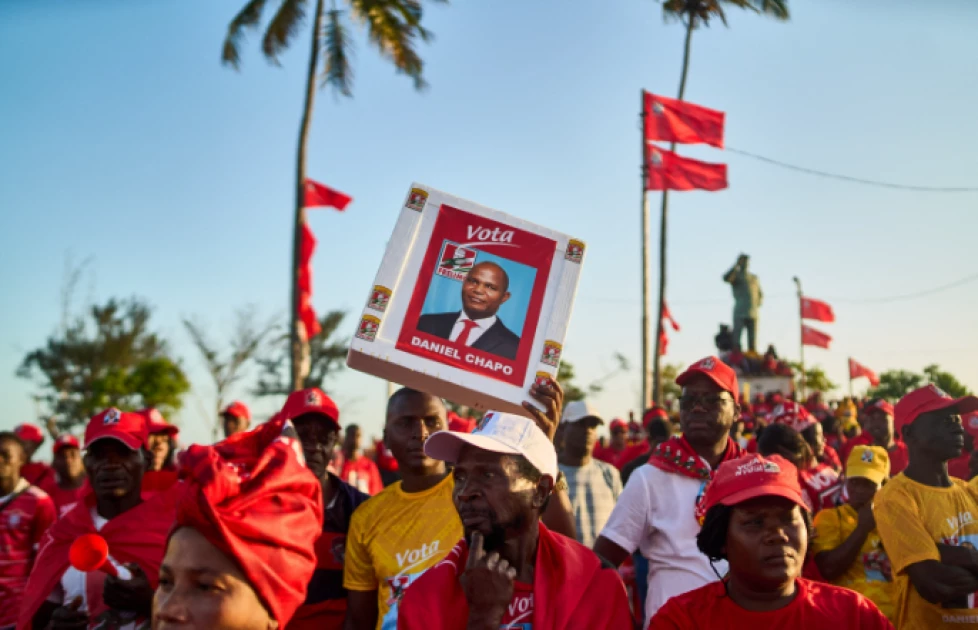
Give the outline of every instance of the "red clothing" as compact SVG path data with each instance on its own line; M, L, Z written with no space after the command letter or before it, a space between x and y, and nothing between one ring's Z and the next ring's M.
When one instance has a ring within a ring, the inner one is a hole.
M951 477L955 477L964 480L969 480L970 476L969 460L971 454L968 452L963 452L961 456L948 461L948 472Z
M21 471L21 477L27 480L28 483L43 489L49 483L55 481L55 472L51 466L42 462L30 462L23 465Z
M820 461L825 464L833 468L837 472L842 473L844 466L836 449L827 444L824 447L823 455Z
M905 443L900 440L895 440L892 448L888 449L888 453L890 460L890 478L894 477L904 470L909 462L909 452ZM853 449L856 445L873 445L873 438L866 433L863 433L848 441L843 449L842 456L844 463Z
M595 448L593 454L594 458L612 465L620 471L624 466L648 450L648 443L644 443L627 446L622 451L616 451L610 446L603 449L599 447Z
M839 475L832 468L825 464L818 463L812 468L805 470L799 470L799 481L813 514L821 509L826 504L826 500L839 492L841 485Z
M58 518L64 515L76 502L80 500L88 487L87 477L80 487L72 489L64 489L59 486L54 478L50 478L49 482L45 484L42 488L52 499L56 508Z
M751 437L748 441L746 446L744 450L751 454L756 454L758 451L757 441L756 437Z
M383 491L383 485L378 468L372 460L362 455L358 455L351 459L345 460L338 476L344 481L360 491L373 496Z
M22 491L16 491L0 500L0 627L13 626L16 622L30 574L35 562L37 548L44 534L56 518L55 506L51 498L39 488L28 485L24 480Z
M860 445L869 446L873 444L873 439L869 434L864 432L859 435L847 440L840 450L840 455L844 465L847 460L852 450L855 446Z
M633 627L625 589L616 571L602 566L597 556L584 546L559 534L552 533L540 522L539 537L531 601L524 603L525 593L516 587L505 618L519 617L521 607L530 614L513 624L512 628L531 628L543 630L617 630ZM404 594L400 602L397 625L398 630L465 630L469 615L468 604L458 578L463 571L468 558L468 545L462 539L443 561L423 573Z
M714 582L683 595L672 598L651 619L648 630L756 630L764 628L790 628L794 630L893 630L893 626L869 599L848 589L798 578L796 582L797 593L792 602L783 608L767 612L752 612L738 606L726 595L724 582Z
M97 532L108 544L113 558L120 563L137 563L146 574L152 586L156 587L168 535L174 523L176 500L182 488L176 485L173 491L151 495L137 506L108 521L100 530L96 530L90 513L95 501L94 493L86 492L83 498L49 529L42 540L34 567L25 591L16 630L30 630L33 617L42 604L55 588L69 566L69 550L75 539L84 534ZM87 582L87 600L90 606L89 615L92 620L106 610L102 596L105 573L92 572Z

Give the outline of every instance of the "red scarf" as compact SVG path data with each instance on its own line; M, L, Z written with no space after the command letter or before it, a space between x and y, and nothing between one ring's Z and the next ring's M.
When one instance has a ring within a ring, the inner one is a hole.
M603 568L597 556L588 548L559 534L552 533L540 522L533 588L533 610L532 627L550 630L566 630L586 628L590 630L615 630L632 627L626 592L617 572L609 568ZM468 604L458 578L463 573L468 557L468 545L462 539L444 560L421 575L405 592L398 609L398 630L465 630L469 616Z
M136 563L145 572L152 586L156 587L168 534L173 523L177 496L182 488L175 486L172 491L149 496L139 505L108 521L100 530L96 530L89 511L95 504L95 495L89 490L80 501L51 527L42 539L30 578L24 594L17 630L29 630L32 626L32 619L42 604L55 588L69 566L69 549L76 538L86 533L97 533L107 541L112 558L121 564ZM106 609L102 597L104 574L92 571L87 582L89 615L92 620Z
M711 469L707 462L700 457L684 437L673 437L658 445L650 458L648 463L664 471L700 480L709 481L715 472L716 468ZM728 437L726 449L720 463L739 458L747 454L738 444Z

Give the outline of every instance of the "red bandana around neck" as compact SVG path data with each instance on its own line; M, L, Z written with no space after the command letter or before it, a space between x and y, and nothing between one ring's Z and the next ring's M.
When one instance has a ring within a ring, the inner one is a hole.
M664 471L689 477L695 479L709 481L717 468L712 469L695 451L684 437L673 437L659 444L651 456L648 463ZM744 456L746 452L734 441L728 437L726 449L720 463Z

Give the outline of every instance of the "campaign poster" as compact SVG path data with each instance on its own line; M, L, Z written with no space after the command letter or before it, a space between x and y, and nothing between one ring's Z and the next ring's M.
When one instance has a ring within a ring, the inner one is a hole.
M519 386L524 381L557 243L552 239L446 205L441 205L396 344L398 350Z

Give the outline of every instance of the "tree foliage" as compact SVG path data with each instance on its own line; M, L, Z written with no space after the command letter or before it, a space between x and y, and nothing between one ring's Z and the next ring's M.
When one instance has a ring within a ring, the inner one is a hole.
M323 314L320 318L321 332L309 340L310 352L309 357L310 363L308 375L304 380L303 388L316 387L325 390L327 381L344 367L349 348L348 340L338 338L337 332L346 314L342 311L334 310ZM288 368L289 354L289 335L283 335L275 339L268 351L262 356L257 357L256 361L261 370L254 393L259 396L288 395L292 390L289 380Z
M950 373L942 371L937 364L926 366L921 374L905 370L888 370L879 375L880 381L879 385L868 390L867 395L871 397L879 397L894 401L898 400L911 391L932 383L954 398L970 395L971 391Z
M804 389L807 395L813 392L829 393L838 388L838 385L830 380L822 367L815 365L810 365L805 368L804 373ZM798 362L788 362L794 374L795 388L799 393L802 389L802 365Z
M259 323L256 308L249 306L238 310L235 314L236 323L226 351L219 350L217 344L211 339L202 323L191 319L184 319L183 324L194 345L198 350L215 387L215 412L211 416L212 434L216 440L220 429L219 414L229 401L227 399L231 387L243 377L243 369L262 350L264 342L275 329L273 322Z
M182 406L182 396L189 390L189 383L177 360L170 356L166 342L150 329L151 308L137 297L126 300L112 299L102 305L92 305L87 314L73 319L57 333L49 337L45 345L26 354L17 371L19 377L34 381L40 390L36 398L43 407L43 413L54 418L57 431L66 431L83 424L94 414L110 406L129 409L153 406L166 413L175 411Z
M740 8L767 15L780 20L787 20L789 16L786 0L663 0L663 16L668 20L679 19L686 20L691 16L695 17L695 22L708 26L711 20L718 19L727 26L725 6Z
M333 2L324 13L325 18L315 37L314 43L323 62L319 72L322 85L331 87L336 95L352 96L354 44L344 17L365 28L368 40L382 56L391 62L399 72L410 77L418 90L427 86L423 76L424 63L417 51L418 42L430 42L432 35L422 24L423 11L420 0L346 0L346 10L336 8ZM307 0L277 0L278 7L267 26L262 41L262 53L271 63L278 64L278 58L292 43L305 24ZM250 0L229 25L222 51L222 61L236 69L240 68L241 58L240 50L246 31L260 29L267 0ZM317 8L321 9L322 0L317 0Z

